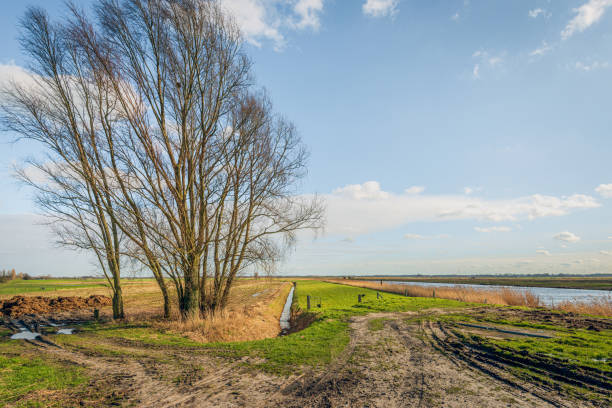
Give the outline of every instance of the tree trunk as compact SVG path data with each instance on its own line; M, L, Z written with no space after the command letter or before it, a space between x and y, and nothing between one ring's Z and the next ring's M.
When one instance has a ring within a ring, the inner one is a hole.
M163 317L167 319L170 317L170 310L171 308L169 296L165 280L164 281L163 277L159 278L156 275L156 279L161 290L164 304L163 307L164 312Z
M199 263L196 259L192 259L184 276L184 289L182 298L179 302L183 319L194 319L199 317L200 307L200 288L198 284L199 270Z
M125 319L123 300L122 295L122 290L120 286L117 286L114 291L112 301L113 315L113 319Z

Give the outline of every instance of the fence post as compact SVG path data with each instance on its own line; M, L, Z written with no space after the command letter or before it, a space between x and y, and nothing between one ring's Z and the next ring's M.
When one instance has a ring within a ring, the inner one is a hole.
M433 293L432 297L435 298L436 298L435 288L434 290L433 288Z
M99 320L99 309L94 309L93 314L94 318L96 321Z
M311 306L311 299L310 295L307 295L307 310L310 310Z
M404 296L407 297L407 290L405 287L404 292Z

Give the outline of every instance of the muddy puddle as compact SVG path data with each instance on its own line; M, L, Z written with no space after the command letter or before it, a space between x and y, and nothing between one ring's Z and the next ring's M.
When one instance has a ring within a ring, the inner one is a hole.
M79 325L75 321L63 323L59 322L39 321L30 321L18 320L20 321L11 320L9 321L0 321L1 325L15 332L10 337L10 339L19 340L34 340L42 336L67 335L73 335L77 329L73 326Z

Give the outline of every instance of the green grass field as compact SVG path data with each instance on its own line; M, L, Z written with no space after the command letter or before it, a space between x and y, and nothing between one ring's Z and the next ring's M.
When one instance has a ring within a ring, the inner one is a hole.
M106 287L107 285L106 281L102 279L83 280L57 279L31 280L21 280L19 279L0 284L0 295L17 295L25 293L38 292L46 292L60 290L69 290L83 288L91 288Z

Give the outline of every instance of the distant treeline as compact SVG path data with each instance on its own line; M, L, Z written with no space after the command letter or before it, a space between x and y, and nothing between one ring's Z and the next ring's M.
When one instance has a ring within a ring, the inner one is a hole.
M30 275L26 273L17 273L15 269L11 269L9 270L0 270L0 283L3 283L8 282L12 280L19 279L27 280L36 279L43 279L43 277L41 277L35 278Z

